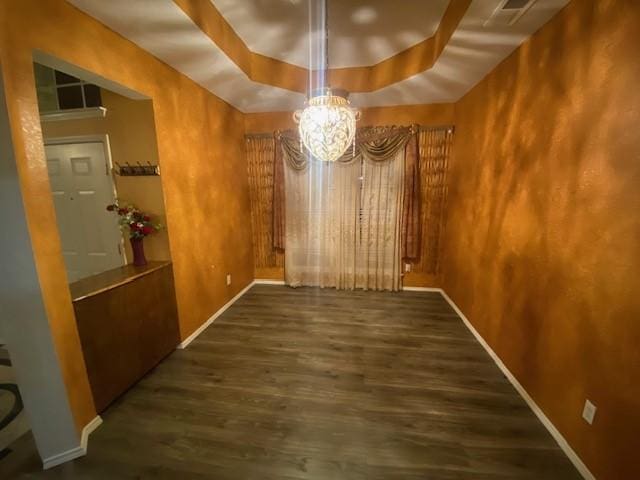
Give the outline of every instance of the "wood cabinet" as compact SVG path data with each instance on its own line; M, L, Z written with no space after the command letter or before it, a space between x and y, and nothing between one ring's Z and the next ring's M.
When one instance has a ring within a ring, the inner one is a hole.
M170 262L151 262L143 267L125 266L83 279L70 285L78 328L96 409L99 413L174 350L179 342L179 328L172 267Z

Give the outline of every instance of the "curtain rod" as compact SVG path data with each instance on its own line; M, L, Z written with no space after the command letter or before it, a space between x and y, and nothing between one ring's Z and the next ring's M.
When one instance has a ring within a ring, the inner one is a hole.
M455 132L455 126L452 124L445 124L441 125L419 125L419 130L424 131L445 130L449 129L453 132ZM273 138L275 132L264 132L260 133L253 133L245 134L245 138ZM360 127L363 128L368 128L366 127Z
M447 124L449 125L420 125L419 128L420 131L444 130L449 130L449 128L452 132L455 132L455 125L451 124Z

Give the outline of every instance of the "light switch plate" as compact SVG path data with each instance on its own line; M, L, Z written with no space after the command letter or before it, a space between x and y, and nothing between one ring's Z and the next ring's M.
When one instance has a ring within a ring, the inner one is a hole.
M597 408L596 406L587 399L585 403L582 415L584 420L591 425L593 423Z
M226 278L226 282L227 286L231 285L231 274L227 274Z

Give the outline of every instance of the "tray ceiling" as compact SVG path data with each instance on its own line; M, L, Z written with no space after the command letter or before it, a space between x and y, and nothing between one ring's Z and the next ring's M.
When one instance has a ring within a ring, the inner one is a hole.
M332 68L373 65L406 49L432 36L437 28L450 0L403 0L399 1L379 0L330 0L328 11L330 64ZM309 0L210 0L248 47L254 52L306 68L310 66L309 49Z
M204 3L179 0L66 0L138 45L243 112L284 111L300 108L304 101L303 88L286 89L273 86L282 74L275 69L270 83L268 74L255 81L247 58L259 54L261 66L286 67L281 71L304 73L296 64L304 61L304 44L308 41L307 22L300 27L295 19L306 15L306 0L213 0L210 7L211 18L198 19L185 5L199 9ZM455 30L429 69L371 91L352 94L353 103L358 107L453 102L458 100L510 53L545 23L566 4L569 0L539 0L513 25L485 25L502 0L472 0L456 21ZM412 23L400 14L393 16L390 10L404 10L405 1L379 1L333 0L332 4L342 5L351 19L358 9L367 5L378 8L377 13L359 14L368 19L380 14L389 21L379 30L374 21L370 29L350 38L338 37L340 29L347 29L349 22L335 23L332 44L332 67L340 66L339 61L351 67L378 62L389 55L371 45L386 44L387 51L404 49L432 35L439 28L434 19L443 19L449 3L437 0L417 1L405 0L414 16L426 19L421 31L412 27L410 36L404 27ZM278 4L278 16L271 15L266 6ZM401 54L391 58L403 62L405 57ZM237 44L230 44L230 38L237 35ZM291 5L291 15L295 18L289 18L287 4ZM216 38L211 31L222 31ZM252 32L243 23L254 26ZM225 19L228 23L226 34L224 29ZM394 29L394 22L403 23ZM205 23L211 27L201 29ZM220 8L219 14L212 6Z

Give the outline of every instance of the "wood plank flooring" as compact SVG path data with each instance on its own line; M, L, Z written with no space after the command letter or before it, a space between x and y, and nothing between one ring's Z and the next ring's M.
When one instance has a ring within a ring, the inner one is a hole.
M43 473L28 436L13 447L15 451L0 463L0 478L69 478L112 479L129 478L333 480L572 479L581 478L560 449L439 293L408 292L394 293L341 291L256 285L185 350L176 351L103 414L104 424L90 437L88 456Z

